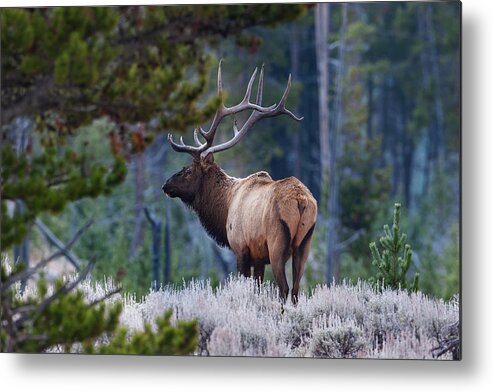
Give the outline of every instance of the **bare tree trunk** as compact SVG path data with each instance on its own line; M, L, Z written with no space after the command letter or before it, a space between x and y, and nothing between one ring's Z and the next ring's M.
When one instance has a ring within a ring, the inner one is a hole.
M389 92L388 87L387 76L384 75L380 91L380 120L379 129L382 134L382 140L380 158L377 166L390 166L391 162L388 161L387 157L387 153L391 148L393 141L391 137L391 132L389 132L389 108L388 110L389 102ZM394 186L394 183L391 184Z
M290 47L290 53L291 71L293 80L299 80L299 32L295 24L292 24L290 31L291 32ZM300 129L298 128L294 135L293 142L294 159L293 160L293 172L294 176L300 179L301 177L301 162L300 139Z
M144 209L145 215L151 225L152 235L152 277L151 288L155 291L159 289L160 285L160 269L161 247L161 241L162 225L160 220L146 207Z
M388 102L388 106L390 118L389 122L393 128L389 133L390 147L393 171L392 180L393 196L401 195L402 161L402 154L400 154L399 148L404 138L405 131L398 120L397 115L400 108L397 102L397 98L395 88L388 88L388 93L390 98Z
M402 164L402 186L405 205L409 210L413 207L412 192L413 169L414 155L414 142L411 136L408 135L405 128L408 121L406 102L404 95L400 93L400 132Z
M333 266L333 277L338 279L340 267L338 253L336 248L339 241L338 237L339 219L340 214L339 191L340 187L339 176L337 172L337 163L338 157L342 148L339 136L342 130L343 118L343 110L342 99L343 85L345 70L345 40L347 21L347 3L342 3L342 17L339 42L339 65L336 82L335 112L336 116L334 129L331 133L330 144L331 149L329 167L330 174L329 183L329 199L328 210L329 214L328 231L328 247L327 264Z
M435 146L435 137L436 127L430 126L426 133L426 154L425 163L423 171L423 182L422 195L427 194L430 180L430 174L433 165ZM430 52L426 48L420 52L420 58L422 73L422 82L425 90L429 90L431 87L431 75L429 71L431 67L428 53ZM419 36L424 42L426 39L426 20L419 14L417 23Z
M329 59L328 44L329 22L329 4L325 3L317 3L315 10L315 29L316 47L318 86L319 128L320 155L321 169L322 167L321 180L322 184L327 185L330 155L329 140L329 108L328 104L329 96Z
M433 123L428 132L428 136L426 140L426 147L427 151L424 172L424 176L423 195L427 193L429 187L431 172L436 162L440 166L443 158L444 132L444 121L443 104L441 90L441 77L439 67L438 51L433 26L433 7L428 6L424 18L418 17L418 33L423 41L428 42L428 47L420 53L424 88L428 90L432 89L433 95L433 105L432 109L433 115Z
M144 205L145 169L145 157L144 152L141 152L136 155L134 163L134 174L135 194L134 217L134 227L130 249L129 256L130 260L136 257L138 250L142 245L144 233L143 231L144 213L143 209Z
M430 44L430 49L431 69L434 85L433 94L434 92L434 111L436 124L437 146L437 161L440 163L443 157L444 133L444 118L442 97L441 90L441 77L439 67L438 51L433 26L433 6L428 5L425 16L426 24L426 29L427 39Z
M372 138L373 140L373 125L372 121L373 117L373 92L374 86L373 81L373 77L372 73L369 73L367 77L367 92L368 98L367 109L368 113L367 120L367 138L371 140Z
M171 275L171 259L172 255L171 246L171 231L170 227L171 223L171 212L170 199L166 197L165 202L165 236L164 251L165 255L164 260L164 270L163 283L166 284L170 283Z
M320 179L321 187L320 191L321 209L319 219L320 223L319 227L328 233L328 208L326 208L328 197L327 192L329 185L330 161L329 128L329 61L328 40L330 17L329 3L317 3L315 10L315 33L316 47L317 69L318 95L319 123L320 163L321 168ZM327 238L327 257L325 275L325 280L329 285L332 280L333 276L333 265L330 256L330 246Z

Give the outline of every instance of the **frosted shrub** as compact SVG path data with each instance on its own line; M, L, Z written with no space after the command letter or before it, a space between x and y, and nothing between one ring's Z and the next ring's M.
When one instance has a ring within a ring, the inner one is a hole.
M210 340L208 344L210 352L211 352L215 355L222 356L237 356L242 355L244 350L241 343L241 335L238 331L234 331L226 327L216 327L210 336Z
M353 327L346 327L342 326L324 330L314 331L312 339L310 343L310 351L313 357L340 358L356 358L358 353L363 349L364 343L361 330Z
M215 289L208 281L192 281L177 287L166 286L139 299L128 295L109 299L113 301L122 298L124 306L120 321L132 331L142 330L144 322L151 322L168 308L173 310L173 321L197 319L199 327L199 343L195 354L207 356L278 356L344 358L409 358L432 359L432 349L436 347L440 338L446 335L449 327L458 321L459 314L458 297L449 302L429 298L419 292L409 294L404 291L383 290L378 292L364 282L317 287L310 293L300 293L299 302L296 307L289 303L282 307L278 299L277 287L265 282L259 290L252 278L232 277ZM101 284L85 282L83 287L89 298L97 297L113 288L111 281L106 281ZM440 359L451 359L451 354L446 354Z
M312 338L309 345L309 353L314 357L337 358L356 358L359 352L363 350L367 343L365 339L363 330L356 324L354 319L343 322L341 318L336 314L330 314L319 317L313 321Z

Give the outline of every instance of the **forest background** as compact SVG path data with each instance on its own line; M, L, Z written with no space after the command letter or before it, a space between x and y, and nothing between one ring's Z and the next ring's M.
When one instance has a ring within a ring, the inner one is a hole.
M163 197L161 183L190 160L171 151L164 136L169 132L180 133L189 141L193 127L210 119L216 104L213 98L217 60L223 59L224 86L228 94L226 105L238 102L253 68L266 63L265 103L280 95L290 72L294 82L288 106L305 120L298 124L281 117L262 122L234 149L215 158L230 175L240 177L265 169L274 179L295 175L311 189L319 204L320 213L311 254L302 284L306 290L320 283L352 279L366 279L374 274L368 243L380 237L382 225L390 220L394 201L403 204L403 227L413 248L412 273L419 271L421 291L447 299L459 291L460 117L460 5L456 2L430 3L350 3L253 7L248 14L242 6L201 8L173 7L168 14L158 7L40 10L28 13L12 11L18 27L14 36L2 30L2 250L14 259L35 260L50 251L45 238L47 230L66 243L89 218L94 222L73 249L66 264L78 267L93 258L98 261L92 275L97 279L109 276L121 281L125 292L147 293L154 279L159 285L197 278L210 279L215 285L236 269L231 253L217 247L208 237L195 216L180 203ZM181 34L161 41L153 32L165 19ZM225 123L218 136L228 138L231 126ZM160 261L158 270L152 268L155 255ZM48 30L42 20L51 20Z

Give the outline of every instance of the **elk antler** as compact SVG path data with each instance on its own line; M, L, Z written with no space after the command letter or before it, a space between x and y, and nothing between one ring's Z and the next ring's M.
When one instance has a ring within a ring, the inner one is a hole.
M204 131L201 127L197 127L194 131L194 139L197 146L193 146L185 145L181 136L180 139L180 145L174 142L171 134L168 134L168 141L174 150L178 152L187 152L197 159L201 158L205 158L208 154L226 150L236 145L247 132L259 119L285 114L298 121L302 121L303 117L298 118L292 112L285 108L285 104L291 87L291 75L289 75L287 86L279 103L265 107L261 106L262 101L264 70L264 66L262 65L255 104L250 102L250 98L253 84L256 78L257 72L256 68L249 81L244 97L240 103L229 108L224 105L222 97L222 89L221 60L218 67L217 86L217 92L221 102L208 131ZM247 120L239 130L237 126L236 120L234 120L233 127L234 137L227 142L214 146L212 144L218 127L223 118L242 112L247 110L252 110L251 114ZM199 133L205 139L205 143L201 143L199 139Z

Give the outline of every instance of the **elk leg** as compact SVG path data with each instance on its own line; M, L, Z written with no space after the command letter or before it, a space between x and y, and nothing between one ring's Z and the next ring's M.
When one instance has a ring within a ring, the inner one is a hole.
M293 288L291 294L291 299L293 304L297 304L298 300L299 285L309 253L311 242L311 236L303 241L301 245L293 250L292 268L293 272Z
M237 269L238 273L239 273L247 278L251 276L251 262L249 250L248 249L244 251L243 251L240 256L237 256Z
M257 288L260 289L260 286L263 281L265 269L265 264L263 260L254 263L254 274L255 280L257 284Z
M277 240L274 244L269 250L269 256L272 268L272 270L275 280L279 287L281 299L282 299L284 303L287 299L289 291L289 287L287 281L285 271L285 266L286 262L289 257L289 252L285 249L289 249L287 244L283 241Z
M306 260L308 259L308 255L310 252L310 248L312 241L313 229L314 225L306 234L299 246L293 246L293 290L291 290L291 300L294 304L298 304L298 292L300 288L300 281L302 276L305 269Z

